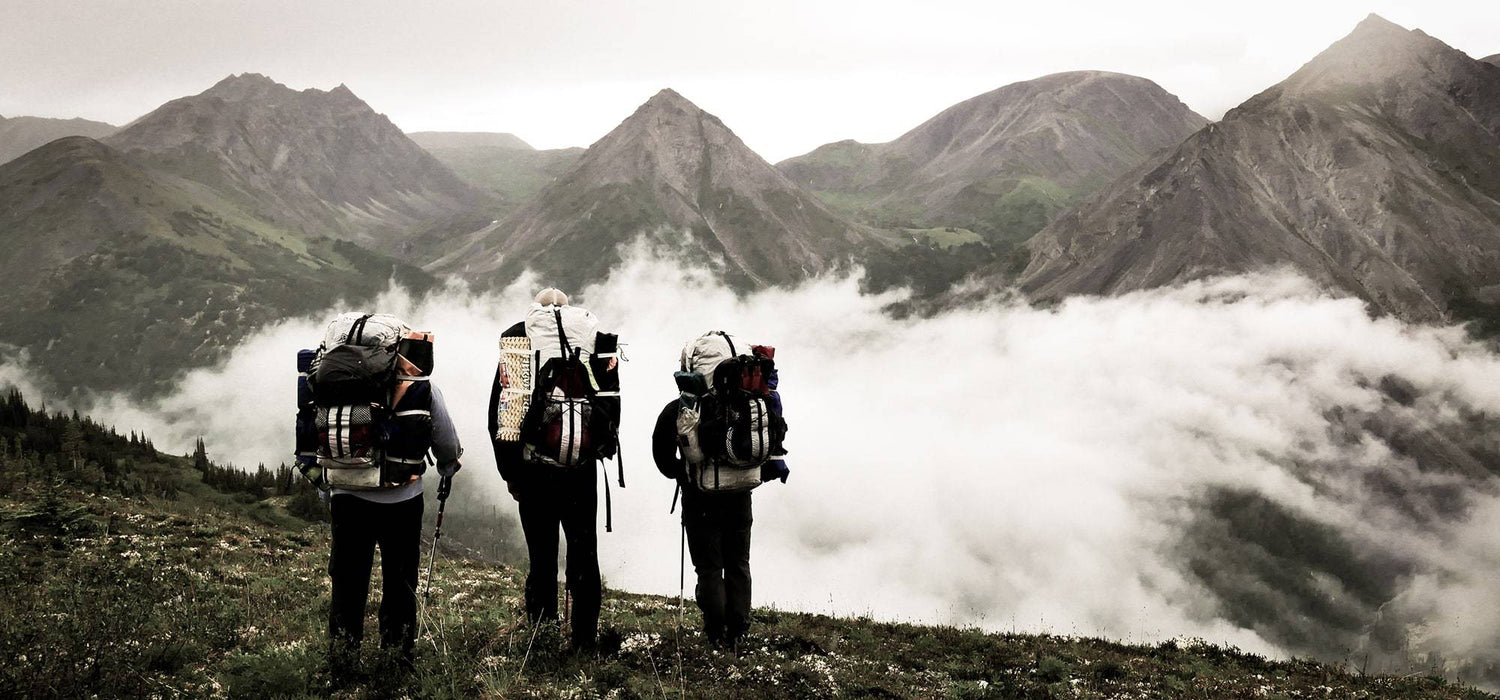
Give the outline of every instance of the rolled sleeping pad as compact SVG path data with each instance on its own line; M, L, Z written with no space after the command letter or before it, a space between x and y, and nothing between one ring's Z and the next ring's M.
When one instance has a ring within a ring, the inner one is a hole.
M317 446L316 411L314 407L311 387L309 381L309 374L316 352L309 349L302 349L297 352L297 409L295 443L295 458L304 468L315 466L317 462L316 450Z

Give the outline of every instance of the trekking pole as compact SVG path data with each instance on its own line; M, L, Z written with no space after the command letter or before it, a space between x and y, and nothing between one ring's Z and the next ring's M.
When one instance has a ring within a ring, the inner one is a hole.
M685 556L686 545L685 522L681 526L680 554L679 597L679 615L678 626L681 627L683 618L685 603Z
M430 592L438 542L441 536L441 530L446 502L451 486L451 476L441 478L438 494L439 505L436 520L435 530L429 558L429 564L423 596L424 600L430 600Z

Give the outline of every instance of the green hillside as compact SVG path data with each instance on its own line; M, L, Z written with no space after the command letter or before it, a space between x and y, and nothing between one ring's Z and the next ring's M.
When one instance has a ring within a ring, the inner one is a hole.
M91 139L76 137L59 140L0 167L0 236L10 252L0 260L0 341L29 352L46 380L62 392L132 390L148 393L167 389L184 368L209 364L259 326L292 315L328 308L338 300L367 298L384 290L392 279L422 291L433 279L416 267L342 241L283 228L249 216L207 188L138 167L107 146Z
M527 150L497 146L444 147L427 146L426 150L476 188L493 194L497 201L495 206L503 214L508 214L535 195L547 184L564 173L575 164L585 149L573 148L542 150Z
M1131 645L1086 638L984 633L977 630L896 624L758 609L751 634L737 656L709 649L697 632L698 614L666 597L607 592L598 656L570 655L556 627L531 628L522 622L522 572L444 551L424 608L415 673L392 675L369 648L364 669L351 686L333 689L323 662L328 602L326 571L328 533L317 498L285 470L245 473L211 464L204 453L180 457L161 454L144 436L123 436L81 417L39 412L14 392L0 402L0 651L10 662L0 666L0 692L9 697L155 696L300 697L312 695L442 697L797 697L820 696L977 697L1374 697L1475 698L1492 696L1419 673L1402 677L1374 676L1308 661L1277 662L1201 642Z

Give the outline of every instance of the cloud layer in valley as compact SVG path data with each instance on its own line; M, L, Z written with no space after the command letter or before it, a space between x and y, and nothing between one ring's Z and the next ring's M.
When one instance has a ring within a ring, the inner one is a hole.
M883 310L899 297L862 295L854 279L824 279L793 289L736 295L704 272L638 249L615 274L577 296L626 342L624 440L629 489L614 491L616 533L601 535L601 562L611 587L675 595L678 579L678 525L667 511L674 487L650 467L649 433L658 410L675 395L671 377L683 341L718 328L777 347L788 421L791 479L756 491L753 557L757 603L793 609L1144 641L1195 635L1258 652L1346 657L1393 625L1413 651L1440 650L1447 659L1499 660L1500 500L1487 417L1500 414L1500 359L1453 328L1417 327L1369 316L1357 300L1333 298L1288 272L1227 278L1110 299L1074 299L1049 310L998 299L924 318L894 319ZM280 463L291 451L295 350L316 343L326 318L302 318L267 327L238 348L222 366L188 373L178 392L149 407L110 398L89 409L98 417L182 451L203 434L214 458L246 466ZM437 375L468 451L455 489L482 489L507 515L515 512L494 471L483 416L500 332L522 316L536 284L526 279L497 294L474 295L457 286L418 300L397 289L355 308L396 313L438 336ZM1279 523L1279 532L1262 532L1254 523Z

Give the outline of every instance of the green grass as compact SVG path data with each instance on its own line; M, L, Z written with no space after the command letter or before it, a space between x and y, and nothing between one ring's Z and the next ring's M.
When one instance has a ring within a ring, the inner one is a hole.
M983 238L978 234L968 229L953 227L939 227L935 228L917 229L912 228L902 229L907 243L919 243L933 245L944 250L971 243L984 243Z
M326 659L328 525L288 513L289 497L267 497L257 478L237 478L210 465L203 453L190 458L159 454L143 436L122 437L86 419L30 410L14 392L0 401L0 659L0 693L7 697L476 697L1071 697L1335 697L1476 698L1493 696L1427 676L1366 676L1344 668L1303 660L1277 661L1198 641L1135 645L1078 637L988 633L972 628L899 624L759 608L737 654L706 645L691 602L683 610L674 598L606 591L598 653L572 654L559 627L524 623L522 572L444 550L421 606L415 671L400 673L373 647L380 584L375 566L363 657L348 679L335 683Z
M1485 697L1434 678L1363 677L1340 668L1307 661L1278 662L1205 643L1127 645L1095 639L986 633L972 629L905 625L759 609L739 655L714 650L697 633L698 613L664 597L608 592L602 616L599 654L574 656L556 626L533 627L522 623L522 575L513 569L450 556L439 562L430 600L424 605L415 673L394 675L367 644L363 669L341 693L422 697L523 696L527 697L786 696L1017 697L1248 697L1269 692L1302 697ZM183 501L115 497L86 505L91 526L60 533L32 527L8 528L0 543L0 650L16 661L0 669L4 686L24 695L148 694L264 697L330 693L334 690L324 656L327 532L318 526L268 527L235 512L188 508ZM0 501L0 518L8 518L22 505L13 497Z
M533 197L545 186L573 166L585 149L574 148L536 151L499 147L473 147L469 148L433 148L429 152L472 185L496 195L504 211L511 211Z

